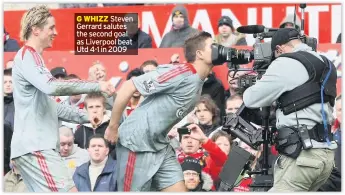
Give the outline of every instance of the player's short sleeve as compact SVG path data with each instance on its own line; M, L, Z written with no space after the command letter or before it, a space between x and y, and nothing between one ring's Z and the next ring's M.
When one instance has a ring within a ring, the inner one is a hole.
M133 77L132 80L137 90L144 96L153 95L151 94L160 93L169 93L173 91L176 87L178 87L185 77L189 75L189 71L191 75L191 70L183 66L175 66L177 67L169 68L164 68L155 70L145 74L138 77Z

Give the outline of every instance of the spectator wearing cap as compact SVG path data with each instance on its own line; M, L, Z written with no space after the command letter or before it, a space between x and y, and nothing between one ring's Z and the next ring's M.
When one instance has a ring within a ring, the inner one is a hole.
M162 48L177 48L182 47L186 39L190 36L199 31L196 29L191 27L189 23L188 14L187 10L184 6L180 5L178 5L172 9L172 29L168 33L164 35L161 43L159 47Z
M184 177L186 188L190 191L196 192L200 191L204 191L209 192L207 191L212 191L213 185L213 181L210 175L203 171L202 170L201 161L192 157L187 157L183 162L181 165Z
M50 71L53 77L59 80L65 80L63 79L67 76L67 72L65 68L63 67L56 67L54 68Z
M233 22L231 18L227 16L223 16L219 19L218 24L218 29L219 33L220 34L216 35L215 40L216 43L226 47L236 46L243 45L247 46L246 38L245 34L239 33L236 31L233 25Z
M13 39L11 39L9 34L4 27L4 52L17 52L20 48L20 47L17 41Z

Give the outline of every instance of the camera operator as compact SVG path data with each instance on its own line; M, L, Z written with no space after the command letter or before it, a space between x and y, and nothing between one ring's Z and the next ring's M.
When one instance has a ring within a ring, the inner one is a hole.
M271 47L273 60L263 76L256 84L249 88L244 93L243 100L246 107L250 108L269 107L274 101L278 101L278 108L276 111L277 125L276 146L280 155L277 160L274 167L274 183L273 188L269 191L315 191L322 186L330 175L334 165L334 149L338 146L332 139L330 126L333 121L332 111L336 94L336 71L334 65L322 57L301 41L301 37L296 29L292 28L282 28L277 31L272 38ZM327 80L322 93L320 88L322 80ZM324 99L324 104L321 104L321 93ZM329 128L327 134L325 132L325 126ZM330 63L331 72L327 68ZM323 78L327 72L329 77ZM323 126L323 121L328 125ZM325 113L320 113L323 109ZM314 88L310 87L312 83Z

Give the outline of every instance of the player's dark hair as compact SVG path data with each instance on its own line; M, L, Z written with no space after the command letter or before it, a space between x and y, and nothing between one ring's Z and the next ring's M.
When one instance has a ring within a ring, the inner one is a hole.
M184 51L185 58L188 63L193 63L196 59L196 54L197 50L204 50L205 46L205 42L208 38L212 38L211 34L207 32L203 31L202 31L194 34L186 40L183 47Z
M4 69L4 76L12 76L12 68L8 69Z
M97 134L93 135L88 138L87 147L88 148L89 148L91 140L94 139L102 139L104 141L106 148L109 148L109 142L103 137L105 136L100 134Z
M102 104L105 108L106 106L106 99L104 95L100 92L93 92L88 94L87 94L84 100L84 104L86 109L87 109L87 106L88 100L93 99L100 99L102 102Z
M144 70L142 69L148 65L152 65L156 67L158 66L158 65L157 61L153 60L148 60L144 62L143 62L141 66L140 67L141 70Z
M130 80L133 76L137 77L144 74L144 73L141 69L137 68L136 68L132 70L127 74L127 80Z

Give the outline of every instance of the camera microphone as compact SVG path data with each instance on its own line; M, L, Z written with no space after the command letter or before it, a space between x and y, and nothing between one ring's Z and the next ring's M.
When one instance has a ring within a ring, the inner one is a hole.
M248 34L254 34L258 33L267 32L277 31L279 29L271 28L266 28L265 26L261 25L248 25L246 26L241 26L237 28L237 31L241 33Z

